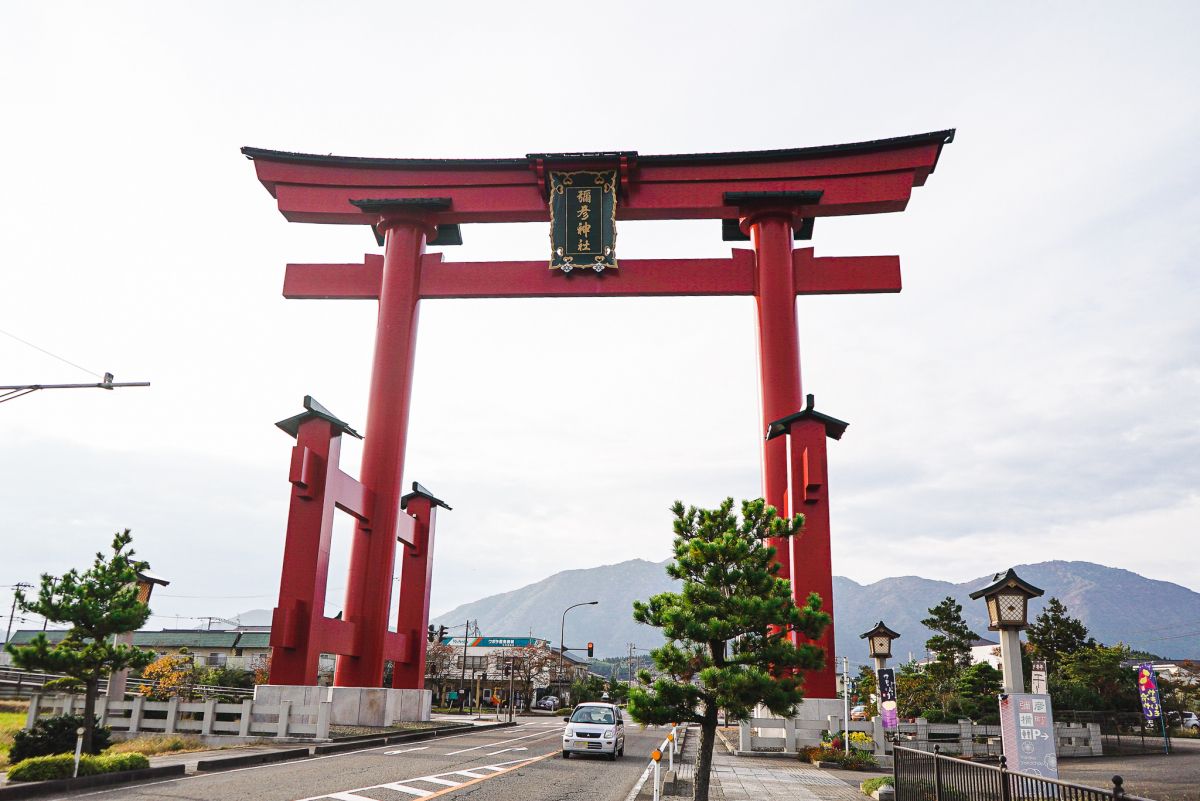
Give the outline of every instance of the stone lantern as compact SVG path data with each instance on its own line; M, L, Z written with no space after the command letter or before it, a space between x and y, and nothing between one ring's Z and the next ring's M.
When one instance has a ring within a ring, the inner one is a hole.
M999 632L1004 686L1005 693L1024 693L1024 685L1021 656L1020 631L1028 627L1028 599L1044 595L1044 591L1023 580L1010 568L1007 572L995 575L991 584L970 594L971 599L983 598L987 605L990 630Z
M869 654L874 661L875 668L877 672L886 666L886 660L892 656L891 649L892 640L899 638L900 634L888 628L881 620L873 629L860 635L860 638L868 640Z

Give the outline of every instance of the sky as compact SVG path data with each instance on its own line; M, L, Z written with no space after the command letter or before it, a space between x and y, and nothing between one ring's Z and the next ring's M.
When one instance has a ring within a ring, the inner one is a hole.
M812 243L817 255L900 255L905 289L898 295L806 297L797 302L804 390L851 428L830 450L834 572L863 583L906 573L959 582L1019 563L1058 559L1095 561L1200 590L1200 301L1194 255L1200 242L1200 56L1193 43L1200 10L1194 3L904 3L639 3L571 4L42 3L0 8L0 384L96 381L104 371L151 388L43 391L0 405L0 604L7 613L13 584L86 564L118 529L132 528L137 552L172 583L156 592L151 626L188 627L274 605L286 522L290 437L273 427L310 394L352 425L365 426L375 304L362 301L285 301L280 294L286 262L354 262L380 250L365 227L287 224L238 147L394 157L519 157L532 152L634 150L647 154L805 147L957 128L934 173L903 213L818 220ZM672 500L704 506L760 494L758 393L753 300L746 298L424 301L405 481L418 480L455 508L438 517L433 612L570 569L670 555ZM717 221L622 222L619 255L624 258L728 256ZM451 261L546 258L545 225L468 225ZM340 609L349 525L338 524L328 612ZM356 475L361 448L347 442L341 465Z

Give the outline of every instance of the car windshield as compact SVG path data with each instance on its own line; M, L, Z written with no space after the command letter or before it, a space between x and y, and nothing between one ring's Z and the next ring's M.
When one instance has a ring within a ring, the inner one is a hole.
M580 707L574 713L571 719L572 723L599 724L612 724L615 720L611 709L600 707Z

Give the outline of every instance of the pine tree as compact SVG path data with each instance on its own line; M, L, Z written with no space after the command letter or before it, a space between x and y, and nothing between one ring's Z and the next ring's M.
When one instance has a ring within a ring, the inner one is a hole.
M822 649L812 644L794 645L790 636L793 631L811 640L818 638L831 619L814 593L802 608L794 603L789 582L775 576L779 568L767 538L790 538L801 530L803 516L786 521L761 500L742 502L740 521L729 498L714 510L686 508L678 502L671 508L675 518L674 562L667 566L667 574L682 581L681 593L667 592L634 604L634 619L662 629L667 642L651 654L662 675L649 689L631 688L629 711L634 720L644 724L691 722L700 724L701 735L694 789L696 801L707 801L719 709L738 721L749 718L755 706L763 703L776 715L791 716L803 696L801 670L821 668L826 657ZM649 684L650 676L643 671L642 680Z
M114 535L111 555L97 553L92 568L81 574L74 569L57 578L43 573L37 599L30 601L18 590L17 602L22 610L41 616L52 622L71 624L67 636L53 647L42 632L27 646L6 646L15 664L22 668L64 674L80 681L85 687L84 730L84 750L91 753L99 679L119 669L144 667L155 657L153 652L111 642L114 635L135 631L147 621L151 609L138 600L138 572L148 569L148 563L133 560L134 551L127 549L132 540L130 530Z
M928 610L930 616L920 622L935 634L926 641L926 647L934 656L933 662L928 665L927 669L941 704L943 716L949 713L949 703L955 693L957 681L962 671L971 665L971 645L978 637L967 625L962 615L962 606L948 595L943 601Z
M1071 617L1067 612L1067 608L1055 597L1051 597L1046 606L1029 627L1027 631L1027 638L1036 656L1047 661L1049 670L1053 671L1063 656L1072 655L1096 642L1089 636L1088 629L1079 619Z

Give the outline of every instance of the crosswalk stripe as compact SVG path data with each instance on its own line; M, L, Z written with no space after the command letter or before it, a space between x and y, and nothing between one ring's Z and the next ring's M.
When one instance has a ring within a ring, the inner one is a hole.
M429 776L427 777L422 777L408 781L422 781L446 786L455 787L459 786L462 783L435 777Z
M425 790L408 786L400 783L385 783L377 786L380 787L406 793L419 797L425 797L433 795L433 791Z

